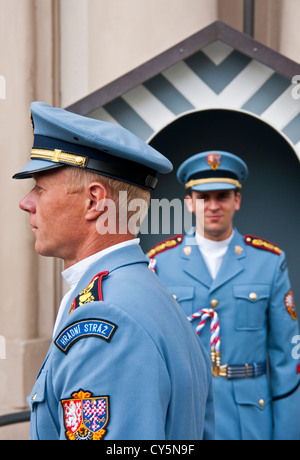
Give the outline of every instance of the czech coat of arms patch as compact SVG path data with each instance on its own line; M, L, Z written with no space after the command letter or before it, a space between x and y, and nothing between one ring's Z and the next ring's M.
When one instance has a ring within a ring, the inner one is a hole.
M108 431L104 429L108 425L109 419L109 397L107 396L94 397L92 393L79 390L78 392L72 393L71 398L61 401L64 413L64 421L66 429L66 437L70 440L102 440Z
M288 290L290 291L285 295L285 304L288 312L294 321L295 320L297 319L296 309L292 290Z
M221 158L223 157L219 154L215 153L212 153L207 155L207 161L210 166L213 170L217 170L221 163Z

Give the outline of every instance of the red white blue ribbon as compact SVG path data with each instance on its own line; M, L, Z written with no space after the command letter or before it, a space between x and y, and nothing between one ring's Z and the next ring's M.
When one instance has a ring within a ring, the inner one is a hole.
M155 273L156 273L156 269L157 261L155 258L151 258L148 265L148 268Z
M206 322L210 320L210 340L211 352L212 364L218 367L221 365L220 360L221 341L220 336L220 326L219 319L218 315L215 310L211 309L204 308L193 314L187 317L190 322L200 318L200 321L196 328L196 333L199 335L205 326Z

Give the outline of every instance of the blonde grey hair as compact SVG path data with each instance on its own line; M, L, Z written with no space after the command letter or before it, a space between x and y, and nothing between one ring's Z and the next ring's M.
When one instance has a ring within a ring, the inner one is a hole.
M108 198L114 201L117 210L121 206L127 205L128 210L130 203L134 202L134 200L138 200L141 204L139 214L140 225L146 216L150 205L150 191L135 185L131 184L90 171L70 166L66 166L67 180L67 193L75 193L79 192L93 182L99 182L104 186L108 194ZM127 203L120 203L120 192L126 192ZM127 216L129 221L134 212L129 210L128 211Z

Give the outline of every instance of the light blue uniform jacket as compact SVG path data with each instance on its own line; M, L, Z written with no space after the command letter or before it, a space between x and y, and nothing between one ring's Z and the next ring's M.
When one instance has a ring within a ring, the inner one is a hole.
M210 364L206 351L201 348L192 328L182 311L159 279L148 268L148 262L140 247L135 245L114 251L97 262L88 270L78 284L74 297L85 289L97 273L105 271L109 273L102 283L103 301L94 301L81 305L70 314L67 307L60 323L56 337L51 346L28 400L31 410L31 439L66 439L67 431L78 437L102 433L103 440L183 440L210 439L214 438L214 418ZM89 429L85 433L76 431L81 422ZM87 394L81 403L78 396L80 391Z
M291 288L285 261L285 254L277 255L262 249L255 248L246 244L243 237L236 231L225 256L219 272L215 280L211 278L203 258L194 238L194 232L185 236L182 243L156 255L156 273L179 302L187 316L204 308L211 308L211 300L218 300L218 305L215 310L219 314L221 345L221 364L238 365L268 362L268 374L255 378L228 380L222 377L213 377L216 423L216 439L299 439L300 427L300 402L299 375L299 350L296 354L297 337L299 333L297 320L293 319L286 306L287 296ZM207 323L199 336L210 353L210 332ZM254 301L248 296L253 293L257 294ZM199 320L193 320L194 329L199 324Z

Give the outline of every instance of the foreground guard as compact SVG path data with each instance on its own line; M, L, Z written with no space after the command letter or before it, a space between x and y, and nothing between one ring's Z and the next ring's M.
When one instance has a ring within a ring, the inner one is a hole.
M227 152L211 151L195 155L184 162L179 169L177 177L187 190L186 204L190 212L196 214L196 228L184 237L179 235L158 244L149 252L150 266L163 281L185 312L202 342L211 354L215 405L217 439L299 439L300 421L299 357L295 352L295 341L299 335L296 313L284 252L278 247L262 238L251 235L242 236L233 225L234 213L240 209L241 197L240 190L248 174L247 166L240 158Z
M35 249L41 255L61 258L64 262L64 277L71 289L63 298L55 325L52 344L28 400L31 410L31 439L106 440L179 440L211 439L214 435L214 420L210 363L185 315L161 282L148 268L148 262L141 249L136 234L129 229L130 211L124 222L128 204L123 199L125 193L128 200L141 200L146 214L151 190L155 188L158 173L168 173L172 168L171 162L121 127L79 116L37 101L31 105L34 142L30 163L13 177L19 179L34 177L36 184L20 204L21 209L28 212L35 239ZM119 201L119 191L123 193Z

